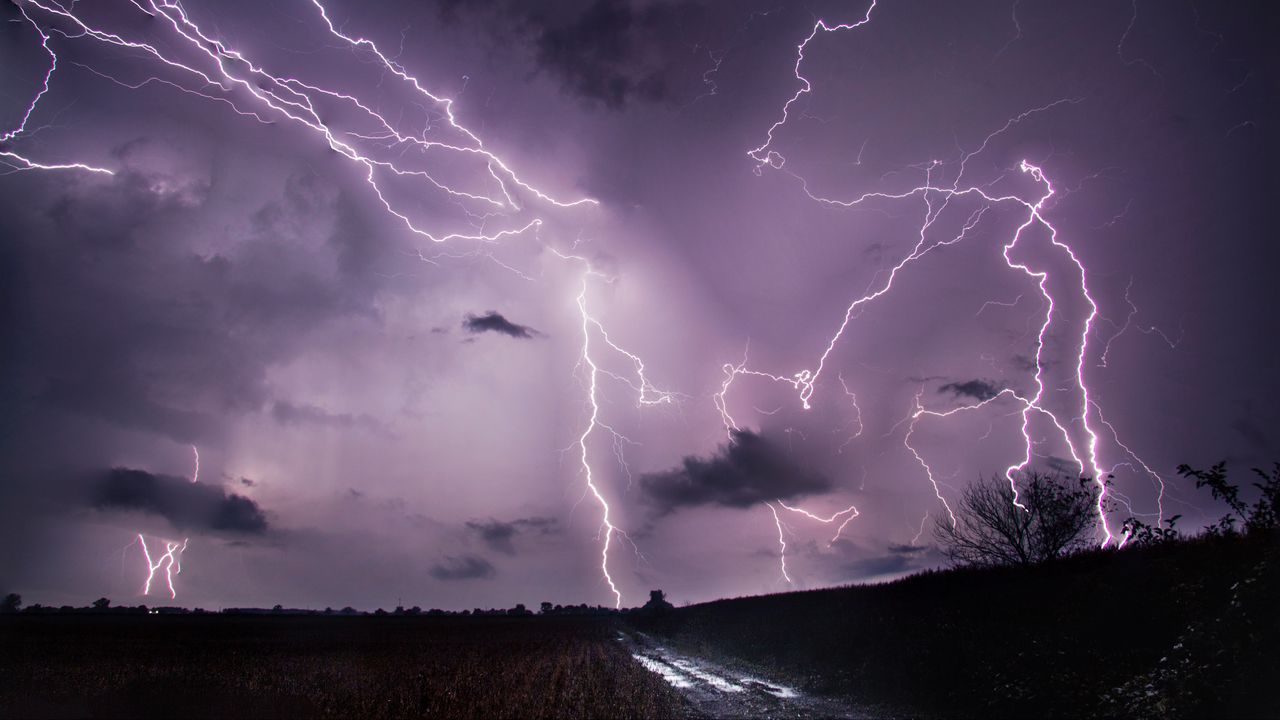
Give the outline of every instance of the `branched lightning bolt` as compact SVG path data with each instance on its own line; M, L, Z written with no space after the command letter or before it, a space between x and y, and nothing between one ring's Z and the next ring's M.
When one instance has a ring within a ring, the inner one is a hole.
M185 539L180 543L173 541L165 541L166 552L153 561L144 537L140 532L137 537L143 551L148 569L148 574L143 587L143 595L148 595L156 572L164 567L166 583L172 598L176 600L176 591L173 584L173 576L181 573L181 555L186 549L188 543Z
M590 197L564 202L522 180L503 159L488 150L473 132L458 122L453 110L452 100L432 93L415 77L381 51L373 41L344 34L334 24L320 0L311 0L331 35L378 62L445 119L440 133L428 123L420 132L402 131L358 95L309 83L297 78L272 73L223 41L210 36L174 0L140 0L132 5L152 18L149 28L168 27L167 40L195 58L183 61L157 44L131 39L89 24L71 7L48 0L21 0L23 15L35 26L52 61L41 96L47 88L58 58L48 44L49 34L26 13L26 7L36 8L52 21L69 27L52 29L69 40L87 38L104 44L135 51L159 63L174 78L153 77L129 87L138 87L152 81L168 84L198 96L225 102L238 114L264 123L275 117L318 134L330 149L363 168L366 182L386 211L414 234L437 243L451 240L490 243L526 232L542 222L537 218L519 225L493 230L484 228L474 233L433 231L424 228L387 198L387 178L414 178L458 203L479 205L509 213L525 209L513 194L516 188L551 206L565 208L597 204ZM429 165L434 154L477 161L492 185L492 193L482 194L449 186L415 163ZM324 108L335 102L354 109L368 128L340 128L326 122Z
M1023 159L1017 167L1043 190L1038 196L1028 200L1015 194L992 194L987 186L963 185L968 162L985 151L996 137L1027 119L1063 105L1082 103L1082 98L1062 98L1022 112L985 137L973 150L961 152L955 179L949 186L934 182L934 173L942 163L936 160L924 166L924 184L901 191L871 191L849 199L837 199L813 192L804 178L785 168L785 157L774 148L777 132L788 123L793 105L814 87L802 71L806 47L820 33L854 29L870 23L876 4L873 0L859 21L834 25L819 20L797 47L794 74L800 88L783 104L780 118L770 126L761 145L748 151L758 175L765 167L785 172L797 180L806 196L822 204L851 208L872 201L899 201L917 197L925 206L916 244L909 253L847 307L840 323L813 367L787 376L748 368L745 354L741 363L723 365L724 380L713 400L729 433L738 427L727 407L727 394L738 375L756 376L793 386L803 409L807 409L830 356L852 322L868 304L890 292L899 272L939 247L963 242L976 229L989 208L1006 205L1020 207L1025 217L1001 251L1007 267L1021 272L1036 283L1047 308L1036 340L1034 394L1025 398L1008 388L979 403L947 411L925 410L917 393L903 444L919 462L952 522L956 520L927 461L910 443L918 420L924 416L946 417L956 412L975 409L1006 396L1021 402L1022 432L1025 443L1024 457L1006 469L1018 506L1016 476L1027 469L1034 455L1029 426L1032 414L1046 415L1058 430L1082 475L1092 476L1097 485L1097 513L1101 524L1104 546L1114 540L1104 508L1107 486L1098 456L1099 437L1093 421L1104 422L1086 383L1085 363L1090 354L1089 340L1100 311L1089 290L1087 270L1071 246L1061 240L1057 229L1044 215L1046 204L1055 194L1055 188L1040 167ZM1078 395L1078 415L1064 421L1044 406L1045 339L1053 324L1057 302L1050 288L1050 271L1035 269L1011 256L1029 228L1044 230L1049 244L1067 258L1078 274L1076 285L1089 310L1082 322L1072 388ZM954 198L977 198L983 205L970 215L957 235L933 240L929 231ZM1072 428L1077 427L1082 437L1076 438ZM840 379L847 394L849 387Z
M544 221L541 217L510 223L505 218L527 209L520 195L559 210L598 205L595 199L561 200L526 181L457 119L452 100L435 93L370 39L340 30L320 0L310 0L328 34L405 85L427 117L421 130L405 130L361 94L276 73L203 29L176 0L129 0L132 7L149 18L144 32L164 35L157 41L129 36L94 24L78 12L75 5L50 0L17 0L22 17L35 29L51 62L42 85L13 130L0 137L0 158L15 169L79 169L109 174L114 171L78 163L61 165L39 164L8 150L7 143L24 131L58 66L58 57L50 41L52 35L119 48L156 65L158 74L130 83L86 65L79 66L112 83L135 89L154 83L227 106L239 116L266 124L282 123L317 136L332 150L361 169L366 183L387 214L413 234L435 243L457 241L480 244L480 250L418 255L425 262L436 263L440 258L475 257L488 259L510 270L484 246L538 229ZM589 490L601 505L603 516L602 572L619 606L622 597L609 571L608 558L614 534L626 537L611 521L609 508L589 461L588 445L597 428L613 434L615 454L625 469L621 446L630 441L601 420L596 388L601 375L625 383L636 392L639 406L672 403L677 395L657 389L647 378L643 360L614 343L603 325L588 311L586 296L589 277L605 277L588 266L578 300L584 337L582 362L588 369L589 422L577 442ZM418 181L428 192L440 193L463 210L474 232L426 229L389 197L387 181L399 179ZM435 177L430 167L435 157L474 160L489 189L482 192L449 185ZM594 334L602 346L631 360L634 372L626 377L599 366L592 355ZM171 547L153 564L148 553L149 580L162 565L175 573L183 545ZM341 127L326 110L336 104L357 117ZM191 481L198 481L198 451L193 447L197 465Z
M779 553L781 576L789 585L793 582L787 571L786 556L786 544L784 534L783 524L775 506L771 503L766 503L770 510L774 518L778 534L778 540L780 549Z
M824 524L831 524L843 517L844 519L838 527L835 534L828 543L828 547L837 541L850 521L859 516L859 510L852 505L825 518L798 507L792 507L780 500L776 500L778 505L787 510Z
M0 135L0 163L12 169L8 172L31 170L78 170L109 175L113 174L111 170L77 162L51 164L34 161L9 149L10 144L26 131L28 121L34 113L40 101L49 90L50 81L57 68L58 58L49 45L50 36L19 6L19 13L40 37L41 46L49 58L50 62L48 69L44 75L39 89L23 111L16 127Z
M630 540L611 520L611 508L597 482L596 474L590 460L589 441L597 429L611 434L615 456L630 481L630 472L621 453L621 444L634 442L601 419L597 393L601 375L619 382L635 392L637 406L661 405L676 402L678 394L658 389L648 380L643 359L614 342L601 322L592 315L588 302L590 279L595 278L610 284L615 279L594 269L585 257L567 254L551 248L551 252L561 259L581 263L584 268L576 301L581 320L582 340L579 363L587 368L586 377L588 408L588 420L576 443L581 469L588 493L594 497L602 511L602 525L601 572L615 599L615 607L621 607L622 595L609 570L609 554L614 534ZM593 353L593 336L608 349L630 361L634 372L634 379L622 376L600 367Z

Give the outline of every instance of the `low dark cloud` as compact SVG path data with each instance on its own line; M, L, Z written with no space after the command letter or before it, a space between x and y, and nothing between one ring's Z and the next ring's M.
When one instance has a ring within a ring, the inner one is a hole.
M777 444L765 437L746 430L733 431L731 441L720 449L719 454L706 458L691 456L685 457L680 467L642 477L640 483L647 500L663 515L682 507L709 505L744 508L766 501L791 498L830 490L832 486L830 479L799 464Z
M545 535L558 531L558 522L555 518L539 517L528 517L506 522L491 518L486 521L471 520L465 523L466 528L477 535L490 549L509 555L515 555L514 537L527 531Z
M276 401L271 408L271 416L282 425L305 425L343 429L363 429L379 435L389 434L385 426L373 417L364 414L332 413L314 405L292 403L284 401Z
M530 339L540 335L538 331L530 327L518 324L512 322L496 311L490 311L482 315L468 314L462 325L463 329L470 333L477 334L485 332L495 332L519 339Z
M566 93L617 111L635 102L666 102L688 93L688 83L698 80L705 67L687 65L687 58L696 57L702 62L706 56L689 51L703 48L706 10L695 2L634 3L629 0L594 0L564 3L531 3L514 0L444 0L439 5L441 16L450 23L469 16L489 29L505 37L510 32L509 40L528 44L535 57L538 70L556 79Z
M646 30L662 25L666 14L661 4L637 13L627 3L614 0L597 0L580 15L561 24L543 26L536 43L540 64L559 78L567 90L588 99L599 101L612 108L621 108L630 98L659 99L666 93L660 72L642 67L639 45Z
M1082 471L1079 463L1073 460L1056 456L1045 457L1043 461L1052 474L1065 477L1079 477Z
M980 401L986 401L996 396L1003 389L991 381L979 379L974 379L966 381L946 383L939 387L939 393L950 393L957 398L967 397Z
M126 468L113 468L96 479L91 489L91 504L97 509L134 510L165 517L176 529L222 531L256 534L264 533L269 525L260 507L251 499L227 491L222 487L204 483L194 483L183 477L153 474L146 471Z
M441 561L430 568L429 573L433 578L443 581L449 581L492 578L495 574L495 567L482 557L468 555L460 557L447 556Z
M903 573L915 568L911 556L891 553L887 555L857 559L845 564L843 571L852 579L870 578L890 574Z

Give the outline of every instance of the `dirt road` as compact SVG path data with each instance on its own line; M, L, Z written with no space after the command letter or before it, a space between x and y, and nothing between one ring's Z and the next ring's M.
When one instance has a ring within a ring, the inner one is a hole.
M805 694L792 687L725 667L703 659L681 654L661 643L658 639L643 633L629 631L619 635L619 641L627 645L633 657L647 669L660 676L680 693L692 706L697 716L712 718L797 718L881 719L887 717L883 713L864 707L856 707L838 700Z

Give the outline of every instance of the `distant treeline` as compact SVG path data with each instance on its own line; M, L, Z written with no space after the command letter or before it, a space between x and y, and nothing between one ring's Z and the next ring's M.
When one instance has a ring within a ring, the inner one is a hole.
M23 608L20 594L10 594L0 602L0 614L11 613L34 614L163 615L211 615L358 616L504 617L549 616L610 616L636 614L651 614L672 609L661 591L653 591L649 602L642 607L617 609L603 606L575 605L561 605L543 601L537 614L520 603L509 609L494 608L454 611L435 608L424 610L417 606L406 608L398 605L392 612L380 608L372 611L357 610L349 606L336 610L330 607L321 610L305 608L286 608L280 605L269 608L237 607L211 611L200 608L189 608L174 606L113 606L108 598L100 598L87 607L31 605Z

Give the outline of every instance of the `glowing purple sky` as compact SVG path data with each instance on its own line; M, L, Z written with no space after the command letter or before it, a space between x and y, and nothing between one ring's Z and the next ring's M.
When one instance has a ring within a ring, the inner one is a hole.
M661 586L678 602L888 577L936 564L927 525L946 512L913 449L928 463L944 499L971 480L1022 462L1022 398L1036 394L1036 345L1048 306L1036 282L1009 262L1045 272L1055 311L1041 353L1042 411L1029 412L1035 469L1077 471L1071 457L1096 432L1098 466L1114 470L1117 498L1151 521L1159 484L1134 454L1165 482L1164 509L1192 528L1217 511L1172 469L1227 459L1238 472L1277 457L1272 211L1276 62L1258 4L879 1L863 26L813 36L799 68L813 88L782 110L799 89L795 53L820 18L830 26L866 19L866 3L557 2L323 3L338 35L310 0L183 2L189 25L223 46L224 71L252 82L224 90L149 54L213 73L213 43L186 43L163 2L6 3L0 50L0 134L19 127L50 66L41 31L59 63L23 130L0 144L0 380L5 405L0 448L0 588L39 603L138 602L147 569L137 533L163 544L189 538L176 585L180 604L463 607L615 601L601 570L601 507L585 483L580 441L613 525L608 568L625 605ZM1076 373L1088 305L1070 255L1050 243L1050 225L1084 267L1097 310L1082 365L1093 409L1082 421ZM806 411L793 384L740 373L720 402L728 364L782 377L814 368L831 345ZM371 39L391 62L451 105L454 119L369 51L341 37ZM891 270L920 247L933 248L895 272L890 290L861 306L833 345L849 303L884 286ZM1006 247L1051 183L1055 192L1006 260ZM29 169L29 163L90 165L113 173ZM1004 391L975 411L936 416ZM790 583L780 575L779 511ZM192 444L200 448L200 482L192 484ZM721 408L745 433L732 443ZM256 94L297 101L273 108Z

